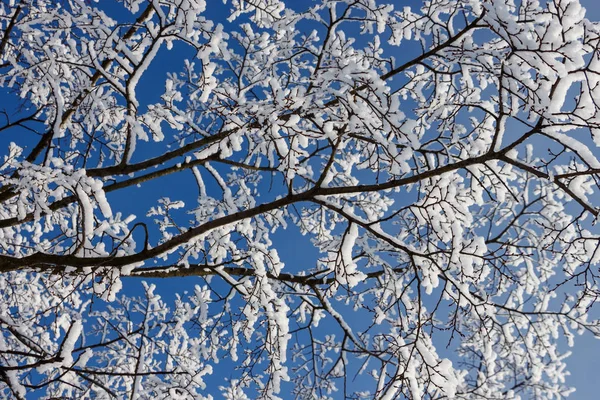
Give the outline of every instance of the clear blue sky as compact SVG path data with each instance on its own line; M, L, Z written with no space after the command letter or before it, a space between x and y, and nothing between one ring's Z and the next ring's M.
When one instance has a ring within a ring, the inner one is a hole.
M572 395L570 399L595 399L600 398L600 388L598 375L600 368L600 341L588 335L576 338L575 346L572 350L573 354L568 363L572 375L568 378L567 383L577 388L577 392ZM141 217L155 202L157 198L170 195L169 185L183 184L188 185L193 182L188 174L184 173L164 179L146 183L139 188L128 189L136 191L135 203L131 202L126 192L116 197L111 196L115 210L127 214L132 213ZM166 72L173 71L180 69L183 57L194 55L186 50L176 51L163 55L162 62L154 64L145 79L147 84L140 82L138 93L149 103L158 101L161 93ZM315 261L317 252L311 248L307 238L294 234L276 239L276 245L280 251L280 255L286 264L286 269L292 270L304 268L303 260ZM177 291L181 291L183 280L179 279L161 280L157 292L167 299ZM588 18L595 20L600 20L600 0L579 0L588 10ZM127 280L125 286L128 293L135 293L140 284L132 280ZM310 0L288 0L297 8L301 8L301 4L315 4ZM101 0L100 6L115 10L111 4L115 0ZM227 369L228 365L225 359L215 371L216 374ZM398 5L404 5L410 2L404 0L389 1ZM224 21L224 15L211 15L212 19ZM218 0L207 0L209 11L213 3L222 3ZM187 279L185 283L186 289L192 288L194 283ZM191 201L196 194L194 187L189 193ZM143 144L140 144L140 153L137 157L143 157ZM209 390L215 397L219 397L217 390ZM113 13L109 12L109 15L116 17ZM411 0L411 4L419 3ZM409 57L405 53L402 57ZM222 10L222 7L215 7Z
M591 400L600 398L600 381L599 377L600 369L600 340L595 338L590 335L584 335L576 338L572 356L567 361L571 375L567 379L567 383L578 390L570 396L570 399L583 400ZM600 1L596 0L580 0L580 2L587 10L586 16L591 20L600 21Z
M571 376L567 378L567 384L576 387L577 391L571 395L571 399L583 400L600 398L599 391L598 374L600 367L600 341L588 335L576 337L575 347L570 350L574 353L568 361ZM303 261L308 259L312 261L316 259L316 251L311 249L308 241L298 235L280 237L276 244L283 260L286 264L286 269L295 270L304 268ZM135 204L125 201L121 204L120 211L133 213L139 215L155 203L155 199L161 197L158 193L163 192L167 196L169 192L169 185L164 185L167 180L159 181L146 183L140 188L131 188L137 191L135 198L141 200L147 198L148 204L143 206L137 200ZM164 57L162 63L153 65L145 79L149 81L159 82L164 81L165 73L169 71L174 71L180 68L182 59L188 53L169 52L168 59ZM159 292L166 298L176 290L181 290L182 285L192 287L189 280L173 279L175 280L160 280ZM144 85L142 81L138 90L145 100L151 103L159 100L160 92L155 84ZM589 18L593 20L600 20L600 0L579 0L587 9ZM168 177L169 184L177 184L179 179L189 184L189 176ZM296 0L292 3L295 8L302 8L303 4L315 4L310 0ZM215 369L215 373L224 372L229 367L226 359L220 365ZM211 18L227 25L223 15L213 14ZM403 5L409 4L419 4L417 0L397 2ZM208 10L215 9L223 10L223 7L211 7L212 0L208 0ZM127 281L130 286L128 292L132 292L132 286L137 286L133 281ZM218 397L220 392L209 388L209 392ZM140 196L139 190L147 192L149 196ZM402 58L407 58L411 55L403 54ZM569 350L565 344L564 350ZM441 348L439 353L445 353ZM113 2L108 0L105 4ZM403 52L407 49L403 46Z

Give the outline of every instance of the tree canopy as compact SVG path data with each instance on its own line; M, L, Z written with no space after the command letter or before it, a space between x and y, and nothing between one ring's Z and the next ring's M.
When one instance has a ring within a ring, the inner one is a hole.
M496 399L561 398L568 395L566 347L582 332L600 337L600 322L592 316L598 289L600 180L600 24L589 20L577 0L423 0L400 6L377 0L233 0L224 2L201 0L3 0L0 4L0 274L0 395L6 398L119 399L297 398L302 399Z

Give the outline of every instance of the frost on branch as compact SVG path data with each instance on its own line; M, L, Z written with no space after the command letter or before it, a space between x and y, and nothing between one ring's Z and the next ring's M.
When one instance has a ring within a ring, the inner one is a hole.
M79 0L4 1L0 6L0 131L4 150L0 163L0 397L208 399L453 398L457 399L562 398L570 394L568 346L577 346L576 334L600 336L600 322L592 317L598 295L600 155L600 91L600 24L588 20L578 1L432 0L408 7L380 0L294 2L277 0L235 0L224 2L193 0L122 0L111 5Z

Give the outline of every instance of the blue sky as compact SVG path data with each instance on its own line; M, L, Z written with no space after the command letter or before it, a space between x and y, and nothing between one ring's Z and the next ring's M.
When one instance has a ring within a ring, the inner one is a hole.
M190 172L188 171L153 181L147 182L138 188L134 187L115 195L109 196L115 210L127 214L135 214L140 218L160 197L172 195L172 186L188 186L189 190L177 191L178 195L182 193L185 201L187 196L192 203L197 195ZM591 399L598 398L598 390L597 377L600 364L600 342L588 335L577 337L572 357L568 361L572 375L567 379L567 383L577 388L577 392L572 395L572 399ZM159 101L167 71L168 72L180 70L185 57L194 56L188 49L176 48L172 51L163 50L157 62L153 65L139 85L138 94L148 103ZM294 232L288 232L275 238L275 244L287 269L292 271L306 268L305 261L314 262L318 254L306 238ZM157 280L158 292L166 298L172 298L176 291L180 292L184 286L189 290L198 281L187 279L175 279ZM596 0L580 0L588 10L588 16L592 19L600 20L600 6ZM100 0L110 15L118 19L119 6L114 5L114 0ZM138 292L141 287L138 280L126 280L126 293L131 294ZM142 158L152 150L150 145L141 143L136 157ZM230 27L225 20L226 15L222 13L214 13L209 17ZM295 0L294 7L300 8L305 4L314 4L309 0ZM224 359L217 371L226 371L231 365ZM404 53L397 58L409 58L412 54ZM211 4L214 0L207 0L209 10L212 10ZM135 201L131 201L132 192L135 192ZM208 390L216 395L218 390ZM403 5L408 2L396 1ZM402 51L406 52L406 47L402 46ZM223 10L222 6L214 9Z
M567 384L576 387L577 391L569 398L582 400L598 398L598 368L600 364L600 341L587 334L576 338L575 346L571 350L564 344L564 350L569 350L573 353L568 362L571 374L567 379ZM292 232L287 232L275 239L280 256L285 263L288 270L299 270L306 267L305 260L312 263L318 254L310 245L307 238ZM587 8L588 19L600 20L600 4L595 0L581 0L582 5ZM170 71L171 63L165 63L154 67L151 74L146 79L156 81L164 76L165 72ZM409 51L418 51L418 47L407 41L401 48L403 53L397 56L398 60L409 59L413 56ZM149 183L143 189L153 193L154 198L157 192L169 190L158 181ZM170 287L177 288L183 282L179 280L168 282L164 280L159 282L162 286L161 292ZM305 4L311 4L315 2L308 0L297 0L292 3L298 10ZM148 99L157 96L152 87L144 88L142 83L140 89L140 95L143 90L148 90ZM124 205L123 210L130 210L135 213L139 203ZM179 60L171 55L168 60L175 64L172 69L177 69ZM416 1L401 1L402 5L413 4L420 4ZM440 355L447 356L449 352L439 348ZM211 17L216 21L224 16L217 14ZM233 26L222 19L220 22L228 26ZM225 360L221 367L227 366L227 361ZM212 8L209 1L208 10ZM176 179L183 179L182 175ZM174 180L170 184L176 184Z
M593 399L598 397L597 369L600 364L600 342L589 335L584 335L576 339L575 347L571 350L573 354L568 362L571 376L567 378L567 383L577 388L571 399ZM113 198L119 210L125 214L132 213L142 217L142 213L155 203L155 199L172 194L173 185L191 185L191 175L189 171L143 184L140 188L129 188L128 192L135 191L135 202L129 202L130 196L126 190L121 194L122 198ZM140 82L138 91L141 98L150 103L158 101L162 91L162 86L167 72L176 71L181 68L184 58L193 56L188 50L176 47L173 51L168 51L163 48L157 63L153 64L144 79ZM307 238L290 231L275 237L275 243L288 271L300 270L306 267L306 262L313 263L319 254L311 246ZM166 298L170 298L176 291L181 292L183 287L191 288L196 281L180 279L157 280L158 292ZM219 10L218 13L211 12L210 18L229 27L234 27L237 23L229 24L225 19L226 15L222 13L224 7L211 7L211 1L208 1L208 11ZM596 0L581 0L582 4L588 9L588 16L592 19L600 19L600 10ZM223 360L214 372L219 373L227 372L230 365L227 360ZM411 58L410 47L401 46L403 53L397 56L398 60ZM139 284L128 279L126 287L128 293L135 293ZM302 8L303 5L314 4L312 0L297 0L292 3L295 8ZM151 151L151 146L141 143L137 157L144 157L145 150ZM192 184L189 201L193 201L197 194ZM216 389L209 386L208 392L215 395L219 393ZM440 354L447 357L449 352L440 348ZM414 1L402 1L402 5L419 3ZM118 11L118 7L106 8ZM411 51L419 50L415 45ZM108 15L118 16L112 13Z
M577 389L570 397L570 399L584 400L599 399L600 382L598 380L598 376L600 364L600 340L587 334L576 338L574 347L571 349L572 355L567 361L571 375L567 379L567 383ZM596 0L580 0L580 2L586 9L586 16L591 20L596 21L600 21L600 3Z

